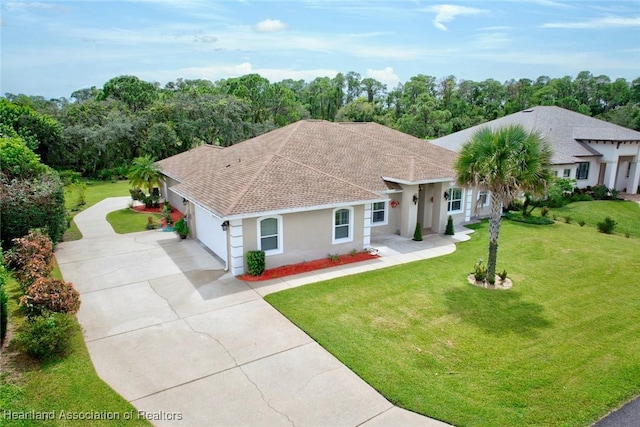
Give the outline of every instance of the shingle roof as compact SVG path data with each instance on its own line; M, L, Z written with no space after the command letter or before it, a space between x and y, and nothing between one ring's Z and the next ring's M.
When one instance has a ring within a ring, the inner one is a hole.
M579 157L592 156L600 156L601 154L583 142L591 140L608 141L640 141L640 132L629 129L556 106L538 106L516 113L433 140L432 143L458 152L463 144L469 140L478 129L488 126L494 129L502 126L519 124L529 131L535 130L540 132L550 143L554 153L551 163L558 164L566 164L581 161Z
M382 193L399 187L394 182L410 182L447 181L455 178L453 169L456 153L375 123L334 123L325 121L303 120L226 148L201 146L158 162L163 172L181 183L173 187L178 193L203 205L221 217L228 217L383 199Z

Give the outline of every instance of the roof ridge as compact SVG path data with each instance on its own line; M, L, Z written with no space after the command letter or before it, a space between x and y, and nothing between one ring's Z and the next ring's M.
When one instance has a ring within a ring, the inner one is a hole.
M270 164L270 159L277 155L281 157L278 153L282 150L286 143L290 138L294 131L299 125L300 121L294 123L290 126L291 128L282 142L275 152L264 157L263 156L264 161L260 168L256 172L253 176L247 183L243 189L238 194L234 200L229 205L226 212L223 214L227 215L235 209L235 208L249 191L261 173Z

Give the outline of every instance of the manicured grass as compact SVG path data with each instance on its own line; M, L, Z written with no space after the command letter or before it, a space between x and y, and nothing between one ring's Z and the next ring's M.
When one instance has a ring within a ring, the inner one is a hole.
M75 414L94 412L119 414L121 420L109 421L96 421L95 425L123 426L140 425L151 425L146 421L137 419L135 408L115 392L97 376L89 356L79 324L73 334L70 354L62 359L41 363L22 354L11 343L3 351L2 373L0 373L0 407L3 426L69 426L88 425L92 422L60 419L60 411ZM17 301L22 292L17 284L12 278L8 283L10 322L16 327L24 321L24 316L18 308ZM55 411L56 419L51 421L29 420L12 420L7 417L7 411L22 413L33 411L41 413ZM133 414L133 420L127 422L123 419L125 415Z
M586 426L640 393L640 301L638 291L640 240L598 233L593 228L564 223L542 226L503 221L497 269L506 268L515 287L508 291L495 291L477 288L465 280L478 258L486 258L488 227L486 222L477 225L471 241L459 244L456 252L451 255L304 286L267 296L267 300L391 401L404 408L460 426L544 425Z
M122 210L114 211L107 214L107 220L111 225L116 233L123 234L142 231L146 230L146 226L148 222L148 217L150 216L154 218L154 223L157 224L161 218L160 214L139 213L127 208Z
M564 221L567 216L572 217L572 223L577 225L581 220L586 222L585 227L589 227L596 228L598 222L602 222L607 215L613 218L618 224L615 230L616 234L624 235L627 233L633 237L640 237L640 204L632 201L592 201L588 202L578 202L572 203L564 207L551 209L547 216L552 219L555 214L558 221Z
M85 205L79 205L79 198L78 189L72 185L65 187L65 203L66 207L70 212L72 216L85 209L108 197L116 197L129 195L129 191L130 186L129 182L125 180L119 181L86 181ZM83 237L74 221L71 221L71 225L64 235L62 240L67 241L79 240Z

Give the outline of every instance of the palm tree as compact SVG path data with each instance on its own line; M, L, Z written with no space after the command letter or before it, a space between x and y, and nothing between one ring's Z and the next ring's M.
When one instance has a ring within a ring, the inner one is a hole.
M507 206L524 192L539 194L545 192L552 175L550 167L552 152L545 139L538 132L528 132L520 125L511 125L494 130L488 127L481 128L462 147L455 166L458 184L465 186L474 186L491 192L489 232L489 253L487 263L487 279L494 284L502 207Z
M162 178L159 167L155 163L153 158L147 155L135 158L132 162L132 165L129 172L130 184L135 187L139 188L146 185L150 196L155 186L159 186Z

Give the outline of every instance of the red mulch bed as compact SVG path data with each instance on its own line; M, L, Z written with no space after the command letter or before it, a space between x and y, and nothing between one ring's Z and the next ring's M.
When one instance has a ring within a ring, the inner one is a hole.
M373 259L379 257L379 255L373 255L368 252L361 252L354 254L340 255L338 260L334 261L328 258L329 257L295 264L287 265L271 269L265 270L263 274L259 276L254 276L247 274L238 277L240 280L253 282L273 279L322 269Z
M131 209L139 213L154 214L162 214L163 205L164 204L160 203L158 208L152 207L147 209L145 205L137 205L132 207ZM171 216L174 223L183 217L182 213L174 208L172 208ZM162 219L161 222L164 227L164 219Z

